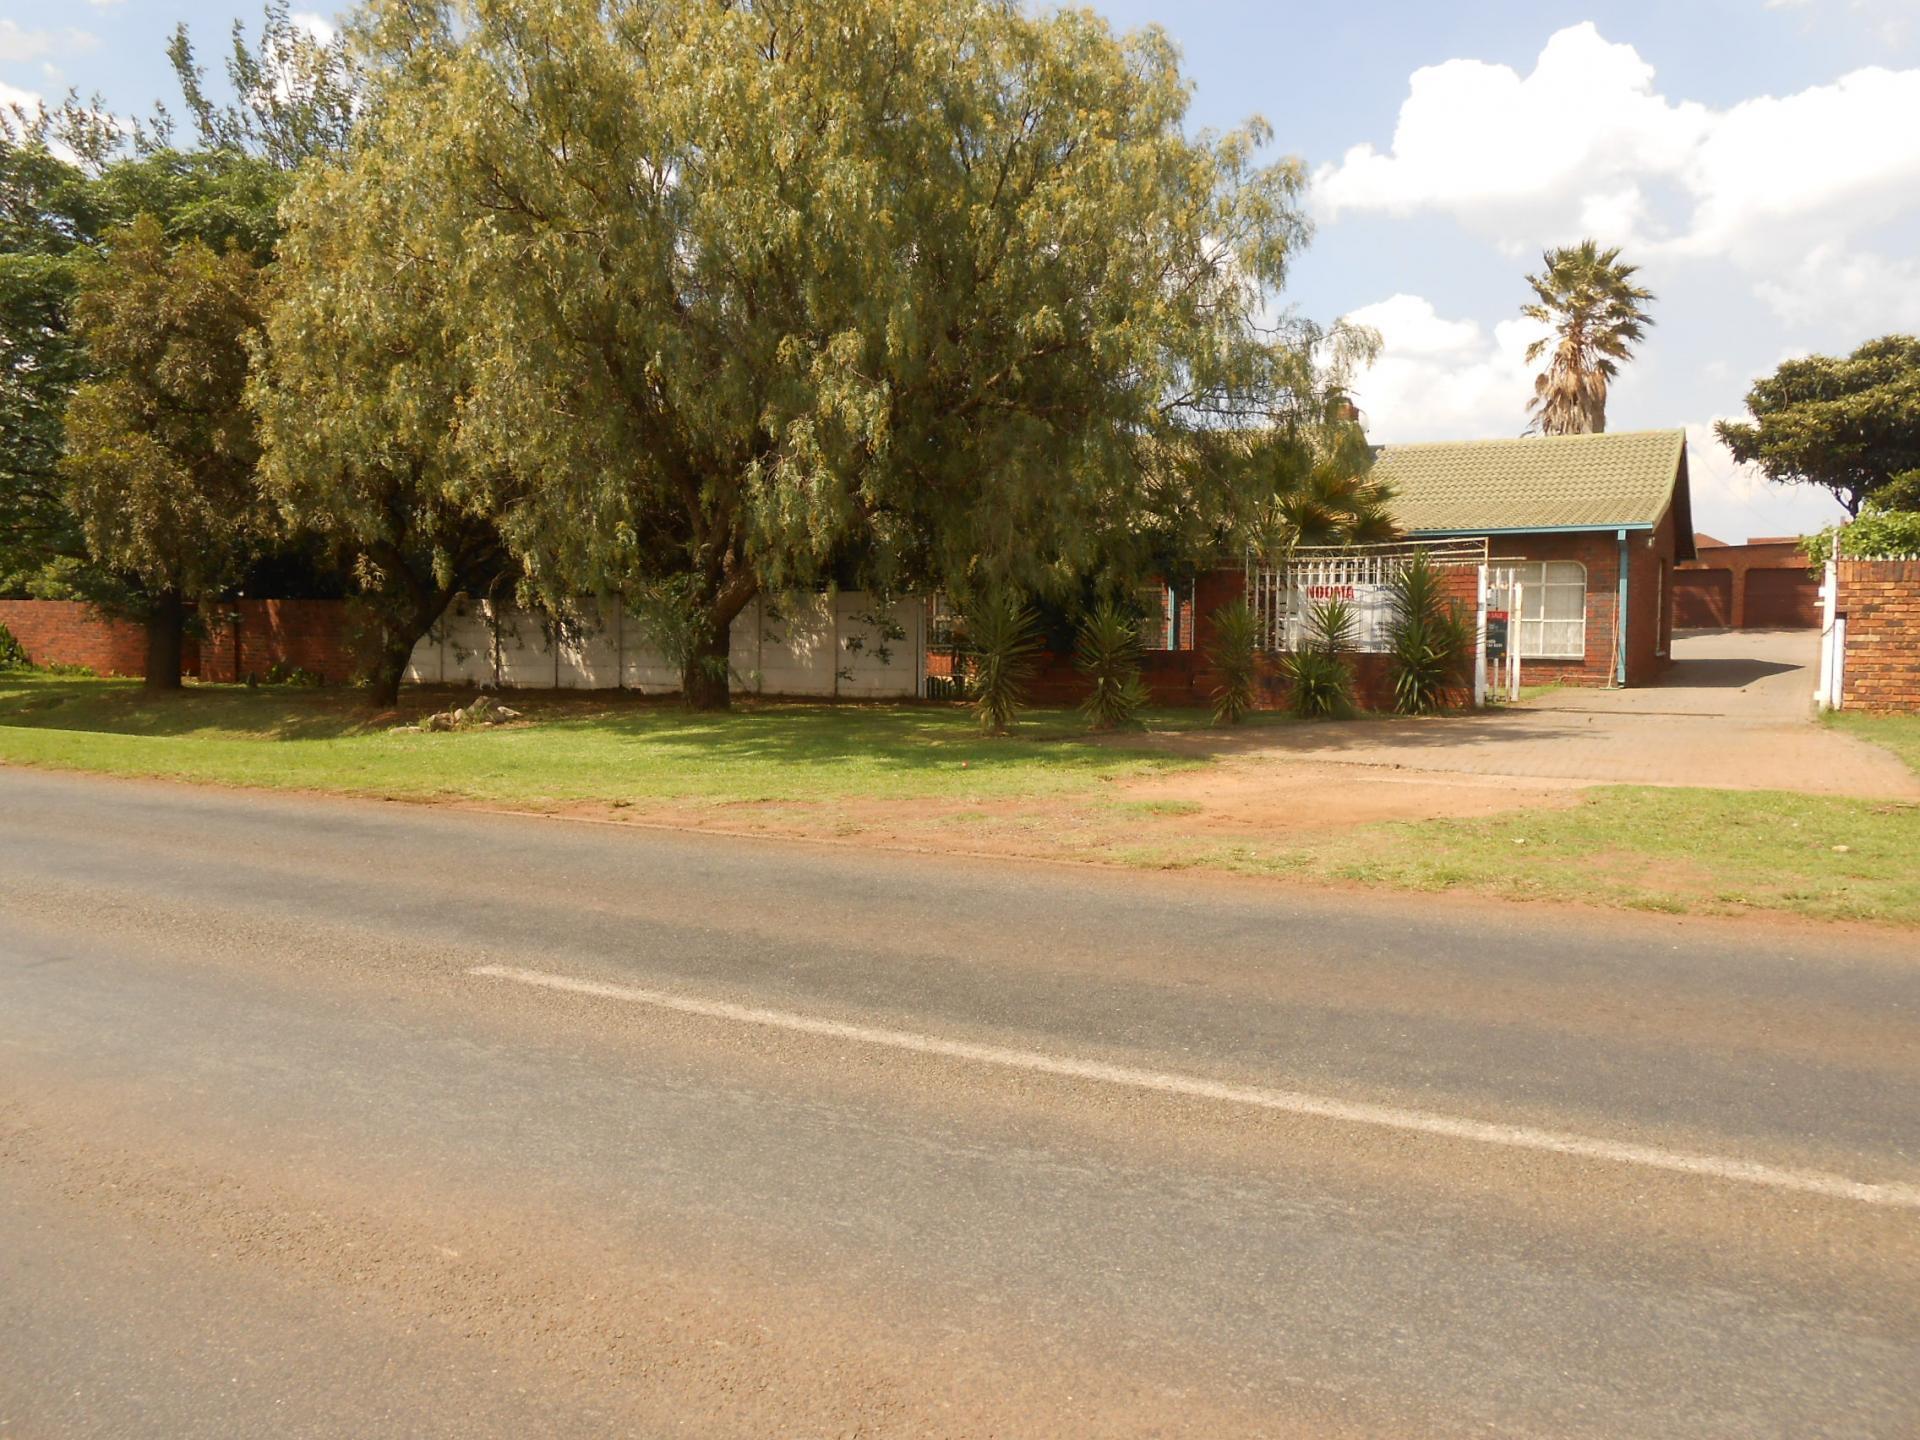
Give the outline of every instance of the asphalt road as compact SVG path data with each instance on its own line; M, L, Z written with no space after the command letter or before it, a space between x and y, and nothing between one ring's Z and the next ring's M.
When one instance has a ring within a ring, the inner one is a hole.
M926 858L384 805L229 793L0 770L0 1436L499 1435L1887 1436L1920 1435L1920 945L1883 935L1294 891L1267 884Z

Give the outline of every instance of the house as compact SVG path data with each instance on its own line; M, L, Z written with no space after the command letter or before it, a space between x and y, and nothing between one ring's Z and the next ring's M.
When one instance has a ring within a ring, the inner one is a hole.
M1675 578L1675 625L1681 629L1774 629L1817 628L1820 623L1820 585L1796 536L1751 538L1743 544L1728 543L1703 534L1695 534L1696 560L1679 564Z
M1485 540L1490 562L1520 583L1521 611L1511 622L1527 680L1593 685L1650 683L1670 662L1675 566L1695 559L1685 431L1679 429L1589 435L1387 445L1378 450L1373 474L1391 490L1390 508L1398 527L1414 540Z

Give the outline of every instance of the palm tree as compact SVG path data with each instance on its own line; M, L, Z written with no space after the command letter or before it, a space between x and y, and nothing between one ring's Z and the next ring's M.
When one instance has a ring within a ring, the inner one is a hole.
M1604 432L1608 387L1651 322L1644 306L1655 298L1650 291L1632 282L1638 267L1621 263L1619 247L1603 250L1590 238L1578 245L1544 252L1544 271L1526 278L1539 299L1523 307L1522 314L1553 326L1555 334L1533 342L1526 351L1527 362L1537 361L1551 346L1552 357L1535 382L1528 429L1548 436Z

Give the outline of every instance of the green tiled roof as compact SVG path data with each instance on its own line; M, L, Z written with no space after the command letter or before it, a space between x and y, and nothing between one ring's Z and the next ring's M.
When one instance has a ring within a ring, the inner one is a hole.
M1685 432L1678 429L1589 435L1390 445L1377 452L1373 474L1394 492L1388 506L1401 530L1414 534L1654 526L1677 501L1683 524L1690 524L1685 486Z

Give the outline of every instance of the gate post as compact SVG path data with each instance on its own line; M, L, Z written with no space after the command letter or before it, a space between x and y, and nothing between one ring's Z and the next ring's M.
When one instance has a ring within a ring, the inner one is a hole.
M1488 674L1488 605L1489 583L1488 563L1482 561L1477 571L1476 630L1476 648L1473 687L1473 701L1476 708L1484 708L1487 702Z
M1837 564L1832 558L1826 562L1822 592L1822 626L1819 680L1815 696L1818 707L1823 710L1840 709L1843 684L1842 669L1844 662L1844 621L1837 617Z

